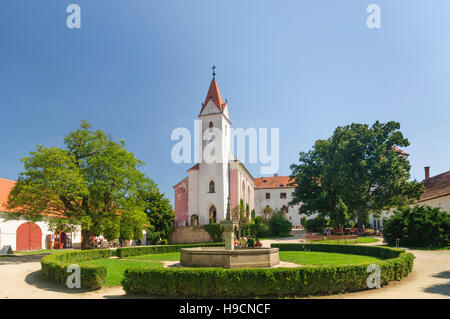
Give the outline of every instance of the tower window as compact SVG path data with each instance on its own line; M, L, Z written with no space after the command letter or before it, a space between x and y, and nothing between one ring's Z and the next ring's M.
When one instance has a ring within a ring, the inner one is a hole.
M209 186L209 193L215 193L215 185L214 181L210 181Z

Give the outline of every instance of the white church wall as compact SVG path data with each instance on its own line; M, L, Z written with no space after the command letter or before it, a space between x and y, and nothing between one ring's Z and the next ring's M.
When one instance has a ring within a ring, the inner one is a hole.
M202 146L201 153L208 142L202 139L205 131L209 129L210 122L212 122L214 128L220 130L220 135L216 137L216 162L208 163L202 160L199 166L199 182L198 186L199 200L199 223L204 224L209 223L209 210L213 204L216 209L216 223L225 219L227 198L229 193L228 176L228 155L230 146L228 128L230 124L222 113L217 113L218 110L210 100L200 117L201 128L202 134L200 142ZM215 185L215 193L209 193L209 184L212 179ZM209 114L215 110L211 108L211 104L215 109L216 114Z
M188 171L188 176L189 180L188 185L188 223L191 224L191 216L194 215L199 215L199 170L194 170L194 169Z

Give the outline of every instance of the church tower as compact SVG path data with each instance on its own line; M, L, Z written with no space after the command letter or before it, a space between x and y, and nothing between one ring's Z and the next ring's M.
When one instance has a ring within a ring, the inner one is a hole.
M221 94L215 76L215 68L213 65L213 77L210 84L208 92L199 114L198 119L200 136L199 147L198 188L198 211L201 224L209 223L211 219L216 223L220 222L226 218L226 208L227 198L229 194L229 176L230 138L230 129L231 123L227 103L222 100Z

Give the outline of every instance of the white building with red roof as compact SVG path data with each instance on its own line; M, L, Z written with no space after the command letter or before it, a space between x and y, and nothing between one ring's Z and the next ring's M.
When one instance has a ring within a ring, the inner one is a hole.
M7 215L11 212L7 207L8 197L16 182L17 181L0 178L0 249L4 246L10 245L13 251L39 250L42 249L49 248L49 242L53 239L52 243L54 243L56 237L58 240L62 239L62 245L58 248L68 248L74 246L79 246L81 242L81 233L56 233L49 229L49 224L46 220L35 222L29 222L25 219L13 220L8 220Z

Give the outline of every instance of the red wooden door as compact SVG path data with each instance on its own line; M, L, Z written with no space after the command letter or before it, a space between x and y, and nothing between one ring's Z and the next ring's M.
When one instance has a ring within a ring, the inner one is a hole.
M39 226L34 223L24 223L18 227L16 234L16 251L27 250L38 250L42 248L42 232Z

